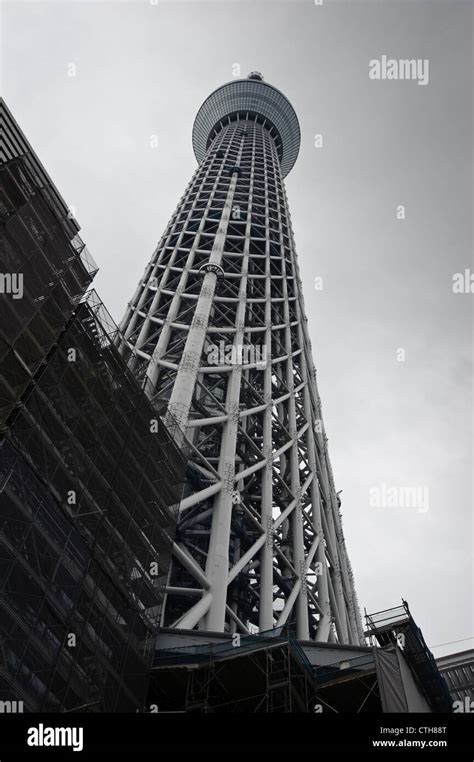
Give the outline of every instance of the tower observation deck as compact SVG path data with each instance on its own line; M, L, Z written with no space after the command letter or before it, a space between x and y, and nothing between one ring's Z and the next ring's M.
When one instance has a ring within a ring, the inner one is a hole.
M284 181L297 159L301 133L295 111L285 96L255 71L246 79L231 81L213 92L199 109L191 135L198 166L168 225L120 324L128 348L133 351L132 368L148 389L155 406L188 437L190 454L162 620L165 627L249 634L286 625L298 639L359 644L364 641L354 586L341 525L340 508L330 465Z

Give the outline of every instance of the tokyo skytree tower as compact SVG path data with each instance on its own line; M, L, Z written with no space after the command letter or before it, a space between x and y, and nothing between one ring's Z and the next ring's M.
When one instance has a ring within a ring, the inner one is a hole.
M231 81L214 91L200 107L193 126L193 145L198 166L165 231L127 309L120 327L132 356L132 365L164 419L186 435L189 445L189 461L162 617L164 627L236 633L265 632L286 624L298 639L357 644L364 642L359 611L341 525L340 510L328 454L284 181L297 159L301 135L296 114L286 97L255 71L247 79Z

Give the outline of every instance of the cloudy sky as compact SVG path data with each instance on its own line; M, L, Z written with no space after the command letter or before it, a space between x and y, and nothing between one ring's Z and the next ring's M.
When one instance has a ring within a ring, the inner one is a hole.
M237 63L243 76L256 69L287 95L299 116L302 134L300 157L286 181L337 490L342 489L344 527L361 606L371 612L395 606L405 597L429 644L437 656L474 646L473 636L472 513L472 294L453 293L453 275L472 266L472 35L470 3L453 1L349 2L303 0L232 2L140 0L133 1L1 2L1 93L82 226L82 235L100 267L95 286L115 320L119 321L162 231L196 166L191 147L192 122L201 103L212 90L232 78ZM382 58L429 60L429 82L369 79L369 60ZM370 497L380 488L417 487L424 498L417 507L373 506ZM399 205L405 206L405 219L396 219ZM314 289L315 278L322 278L323 290ZM158 135L158 147L152 149L150 136ZM322 147L315 147L315 135L322 135Z

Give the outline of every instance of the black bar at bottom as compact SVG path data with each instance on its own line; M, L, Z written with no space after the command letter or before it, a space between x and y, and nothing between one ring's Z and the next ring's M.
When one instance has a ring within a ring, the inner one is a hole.
M364 754L371 752L376 755L416 752L420 759L433 759L455 754L457 762L474 759L474 723L472 715L411 714L324 714L251 715L162 713L152 714L4 714L0 716L0 761L7 762L20 759L101 759L106 754L135 755L137 760L144 754L154 754L153 760L160 752L199 746L241 747L295 748L302 747L315 750L340 750L348 752L355 747Z

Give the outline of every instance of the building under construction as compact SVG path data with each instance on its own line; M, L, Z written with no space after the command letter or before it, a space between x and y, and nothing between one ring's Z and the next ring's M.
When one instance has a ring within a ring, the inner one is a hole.
M173 540L185 462L178 447L116 348L117 330L94 291L86 294L95 270L68 209L4 103L0 102L2 137L0 215L2 297L0 301L0 698L3 707L21 701L25 711L134 711L143 710Z
M297 640L289 628L281 628L257 635L229 637L219 633L202 633L191 631L162 630L158 637L148 704L156 711L259 713L279 712L286 713L404 713L419 712L434 713L451 711L451 699L421 632L412 618L407 604L366 617L369 646L321 643Z

